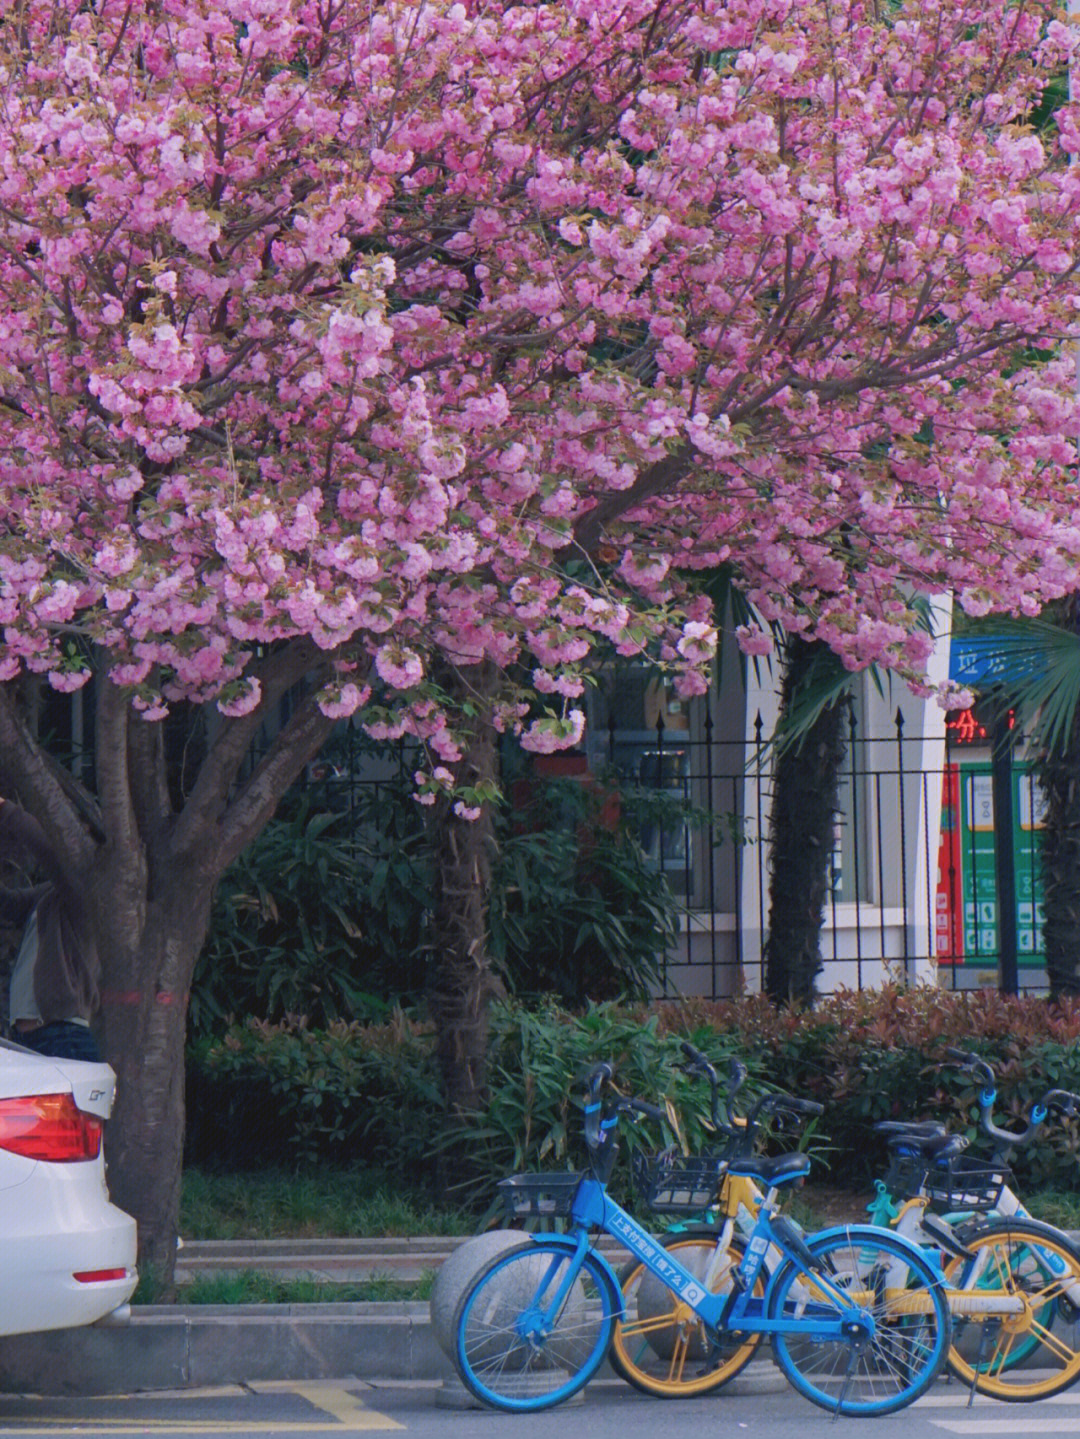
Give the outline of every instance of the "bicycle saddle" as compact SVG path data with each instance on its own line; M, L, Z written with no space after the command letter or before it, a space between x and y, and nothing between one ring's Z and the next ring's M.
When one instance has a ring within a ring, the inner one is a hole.
M947 1133L944 1123L937 1121L910 1121L891 1120L876 1122L873 1127L875 1131L887 1136L897 1136L902 1135L907 1138L933 1138Z
M958 1147L952 1142L963 1137L950 1135L942 1123L935 1121L912 1122L894 1121L884 1121L874 1125L875 1130L885 1135L890 1150L907 1149L926 1159L938 1158L946 1149L951 1153L968 1146L966 1138Z
M926 1136L915 1133L901 1131L888 1137L888 1145L891 1152L899 1151L917 1155L927 1161L950 1158L966 1149L969 1143L965 1136L945 1133Z
M801 1153L789 1153L780 1155L741 1157L730 1162L728 1172L735 1176L756 1178L770 1187L790 1182L803 1177L809 1172L811 1165L810 1157Z

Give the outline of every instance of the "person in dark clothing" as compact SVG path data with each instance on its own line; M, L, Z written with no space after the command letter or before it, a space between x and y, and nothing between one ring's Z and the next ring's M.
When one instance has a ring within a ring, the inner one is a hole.
M100 1062L101 1055L90 1025L99 1003L100 964L82 900L68 881L38 822L14 802L0 798L0 861L15 861L24 866L36 866L46 877L43 883L18 889L0 887L0 918L25 926L10 983L9 1016L14 1041L43 1055Z

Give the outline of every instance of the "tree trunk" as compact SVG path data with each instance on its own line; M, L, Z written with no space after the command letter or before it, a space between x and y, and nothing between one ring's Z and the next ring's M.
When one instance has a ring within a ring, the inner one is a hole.
M476 1111L483 1103L491 997L502 988L492 971L487 944L487 916L491 885L493 834L491 802L481 803L476 819L463 818L449 800L441 799L434 805L429 826L435 865L432 968L427 997L436 1032L436 1052L446 1097L453 1111ZM473 712L459 774L460 785L493 788L497 777L497 736L490 722L490 708L497 678L491 666L484 665L458 671L446 681L456 691L455 698L470 698Z
M766 993L773 1002L809 1006L814 1002L816 978L823 966L820 940L829 886L829 869L835 842L835 820L838 807L840 774L846 748L844 729L847 707L844 697L824 706L801 739L780 747L774 767L770 839L769 935L764 948ZM781 719L790 715L820 647L792 635L786 644L784 676L781 693Z
M127 905L101 917L97 932L108 946L107 983L102 995L101 1032L105 1053L117 1074L117 1103L106 1131L111 1198L139 1222L141 1276L159 1296L171 1293L178 1227L185 1124L185 1049L187 1004L192 974L207 933L213 887L209 873L194 877L181 869L164 881L155 901Z
M109 1187L115 1201L139 1221L139 1266L164 1296L170 1294L174 1270L184 1134L184 1050L188 997L194 968L207 931L214 889L222 874L270 819L280 798L325 741L333 725L310 698L300 700L249 773L243 772L260 725L278 713L284 696L321 663L310 643L298 640L269 653L257 668L264 699L247 716L220 722L187 793L178 796L167 771L162 727L140 720L130 708L130 695L100 672L96 678L95 793L85 788L45 752L30 728L13 685L0 685L0 792L14 797L40 821L58 861L85 902L102 966L102 1050L118 1076L116 1107L105 1132Z

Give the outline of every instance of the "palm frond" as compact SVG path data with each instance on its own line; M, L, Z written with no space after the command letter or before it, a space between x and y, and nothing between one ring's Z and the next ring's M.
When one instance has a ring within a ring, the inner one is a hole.
M730 565L721 565L704 582L703 588L712 601L716 622L721 625L729 625L734 629L744 626L760 629L770 629L777 649L782 647L783 630L777 623L768 624L735 582L735 572ZM755 680L760 686L763 664L767 672L772 673L772 659L755 655L752 660ZM746 686L748 657L739 650L738 661L742 686ZM717 677L718 683L722 682L721 670L722 650L717 657L718 672Z
M1014 711L1019 727L1037 747L1051 753L1061 748L1080 711L1080 636L1071 628L1041 618L998 620L981 645L983 662L991 677L981 690L989 702Z

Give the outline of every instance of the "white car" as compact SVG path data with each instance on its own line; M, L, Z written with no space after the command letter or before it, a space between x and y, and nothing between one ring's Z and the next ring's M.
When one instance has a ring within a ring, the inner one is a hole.
M136 1286L136 1221L109 1202L102 1145L103 1126L112 1108L116 1078L109 1065L42 1056L15 1044L0 1039L0 1290L5 1298L0 1310L0 1336L92 1324L122 1309Z

